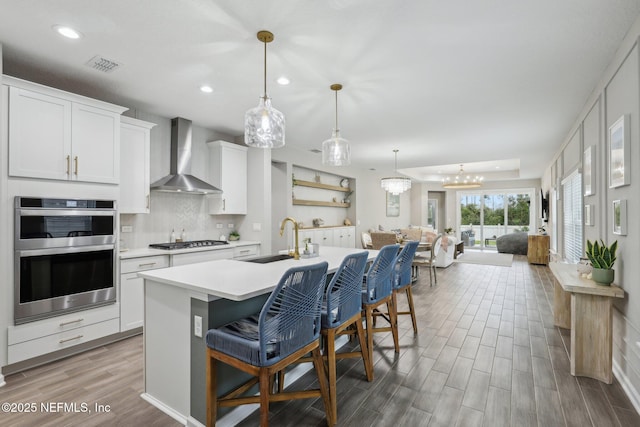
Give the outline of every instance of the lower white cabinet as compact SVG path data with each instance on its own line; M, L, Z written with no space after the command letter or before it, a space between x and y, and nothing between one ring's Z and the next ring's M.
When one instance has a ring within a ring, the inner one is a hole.
M119 332L119 304L115 303L105 306L19 325L8 327L8 353L7 363L12 364L56 351L65 349Z
M169 255L160 255L156 256L125 259L120 261L120 331L122 332L139 327L143 326L144 316L144 280L137 275L138 272L167 267L169 266Z
M223 259L233 259L233 249L223 249L221 250L213 250L176 254L171 256L171 266L177 266L197 263Z
M304 239L310 238L312 243L317 243L321 246L332 246L350 248L355 248L355 227L351 226L345 226L343 227L330 227L322 228L304 229L299 231L299 240L300 250L302 251L304 247Z

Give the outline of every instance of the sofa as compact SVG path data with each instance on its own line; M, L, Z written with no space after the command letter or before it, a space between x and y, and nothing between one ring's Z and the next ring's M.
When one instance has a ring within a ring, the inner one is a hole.
M507 234L497 237L496 242L497 251L500 253L507 253L519 255L527 255L528 249L528 232L515 232L513 233Z
M446 268L453 263L456 243L458 243L458 239L454 236L443 234L442 238L447 240L447 245L441 245L441 247L436 255L435 264L436 267ZM399 233L414 241L417 236L416 230L420 229L420 241L425 243L434 239L437 234L433 228L421 226L413 226L408 229L401 229Z

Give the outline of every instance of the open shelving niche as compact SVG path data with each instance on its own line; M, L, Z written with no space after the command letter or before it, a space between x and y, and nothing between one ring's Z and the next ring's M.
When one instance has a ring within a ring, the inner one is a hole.
M353 192L354 182L353 178L323 172L294 165L292 172L292 205L297 206L340 208L347 210L351 208L350 198ZM325 210L327 218L324 218L327 224L342 225L343 218L348 217L346 210L342 215L337 211L334 213ZM350 185L349 189L340 186L341 179L349 179ZM311 226L308 218L305 218L305 227ZM323 216L315 214L314 217ZM308 216L303 214L302 217Z

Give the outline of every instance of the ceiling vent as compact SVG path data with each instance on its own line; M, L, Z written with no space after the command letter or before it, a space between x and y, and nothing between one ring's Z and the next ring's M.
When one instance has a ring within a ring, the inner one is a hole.
M112 60L107 59L100 55L96 55L84 64L89 67L97 70L102 72L109 73L120 67L122 64L116 62Z

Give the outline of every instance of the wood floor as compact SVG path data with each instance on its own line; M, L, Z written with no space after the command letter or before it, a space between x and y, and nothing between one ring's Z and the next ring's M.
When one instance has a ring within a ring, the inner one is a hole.
M426 270L413 288L419 323L419 335L414 337L409 316L400 318L401 352L395 355L390 334L376 334L375 379L371 384L366 381L362 364L356 359L345 359L338 363L339 426L591 426L640 426L640 418L617 381L611 385L569 375L569 331L553 327L552 307L553 291L550 273L547 267L529 265L524 256L516 256L512 267L503 267L456 263L446 269L438 269L438 285L429 288ZM140 398L142 390L142 339L138 336L58 362L7 377L7 385L0 389L0 402L87 402L93 411L95 404L110 405L110 412L98 414L70 413L0 414L1 426L131 426L135 425L176 426L176 422ZM326 426L321 400L316 399L271 405L270 423L274 426ZM296 382L295 387L314 386L314 376L309 373ZM241 426L258 425L258 413L252 413Z

